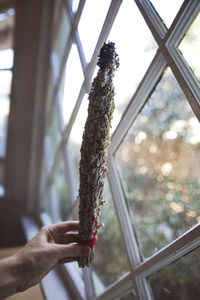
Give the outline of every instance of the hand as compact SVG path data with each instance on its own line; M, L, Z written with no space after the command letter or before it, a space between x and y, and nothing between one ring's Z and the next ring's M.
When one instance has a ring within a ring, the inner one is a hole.
M17 291L22 291L40 282L43 277L57 264L62 263L66 263L71 262L77 260L77 257L82 256L88 255L90 251L90 247L83 245L79 245L79 233L72 233L73 231L77 231L79 226L79 222L72 221L68 222L64 222L42 228L38 234L15 255L19 263L21 271L21 284Z

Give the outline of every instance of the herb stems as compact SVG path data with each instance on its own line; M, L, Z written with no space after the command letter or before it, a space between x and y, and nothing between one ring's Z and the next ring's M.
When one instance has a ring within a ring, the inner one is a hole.
M114 102L114 93L113 78L115 70L118 68L119 64L118 56L115 51L115 47L114 43L110 42L104 44L100 51L99 59L97 64L100 68L96 77L93 81L89 97L88 117L86 121L83 135L83 139L81 147L81 158L79 168L80 179L79 196L79 215L80 227L79 232L82 245L83 244L88 244L91 248L91 253L87 256L78 258L79 267L89 266L93 259L94 255L94 249L93 247L97 240L98 220L101 205L103 205L103 194L105 175L107 171L106 165L107 153L110 142L110 130L112 117L115 105Z

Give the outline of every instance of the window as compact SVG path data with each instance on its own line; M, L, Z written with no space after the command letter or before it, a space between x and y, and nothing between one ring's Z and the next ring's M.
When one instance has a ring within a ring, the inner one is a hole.
M12 77L12 71L14 55L13 49L14 20L15 12L14 8L10 8L2 11L0 7L0 197L4 196L4 174L6 151L7 129L8 119L10 107L10 100Z
M79 184L78 167L83 128L87 115L88 102L87 97L96 69L97 56L103 43L108 40L115 42L121 65L115 77L116 95L116 107L113 121L112 140L108 160L108 175L106 179L105 197L107 204L102 210L101 218L106 227L100 235L96 248L96 258L91 268L82 271L74 264L70 265L82 284L77 284L77 291L84 297L99 299L179 299L184 294L188 300L199 296L199 286L200 207L199 200L200 170L200 113L199 56L198 52L200 31L199 21L200 1L172 1L165 6L159 1L120 0L103 2L86 0L56 2L54 13L53 37L47 106L46 130L44 140L43 178L41 185L41 192L44 210L54 221L78 218L78 202L77 198Z

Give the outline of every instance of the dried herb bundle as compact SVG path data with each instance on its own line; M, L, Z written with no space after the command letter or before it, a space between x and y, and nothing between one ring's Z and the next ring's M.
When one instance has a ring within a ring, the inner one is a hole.
M115 47L114 43L109 42L102 47L100 51L99 59L97 64L100 68L96 77L93 81L91 90L89 96L89 100L88 115L84 130L81 151L81 157L79 169L80 177L79 197L80 201L79 208L80 233L81 243L87 244L92 248L91 253L87 256L78 258L79 267L89 266L94 256L94 252L93 247L96 242L98 225L98 218L100 210L100 206L104 203L103 198L104 181L106 172L107 170L105 165L107 157L107 151L110 144L110 138L109 134L114 107L114 93L113 78L115 70L118 68L119 64L118 56L115 51Z

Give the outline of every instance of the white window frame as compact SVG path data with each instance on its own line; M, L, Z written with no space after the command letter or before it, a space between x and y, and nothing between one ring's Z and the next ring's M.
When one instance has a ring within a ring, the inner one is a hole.
M97 300L110 299L117 297L131 288L135 289L137 299L151 299L151 293L147 284L146 277L166 266L196 248L200 246L200 224L198 224L175 240L147 259L142 261L135 236L127 207L125 203L124 195L117 170L114 156L115 152L149 96L167 65L169 66L183 91L194 113L200 122L200 84L187 64L184 60L177 47L183 36L194 18L200 10L200 2L197 0L185 0L182 5L173 22L169 29L166 28L161 19L148 0L134 0L158 45L158 50L147 71L134 94L113 135L108 157L108 177L116 212L126 251L130 271L124 276L110 286L99 296L95 296L90 272L88 269L84 270L85 290L82 285L73 280L73 287L80 299L93 299ZM111 29L116 16L123 0L112 0L91 60L89 64L87 64L77 28L85 2L85 0L80 0L79 6L77 12L73 14L70 0L63 0L64 6L70 18L71 28L70 36L66 45L65 54L63 58L59 75L52 98L51 103L55 101L60 125L59 128L62 139L57 151L52 168L49 171L46 187L50 192L51 197L52 216L54 221L58 221L58 215L54 206L55 200L54 192L51 184L52 182L61 157L64 157L66 173L66 179L69 183L70 189L70 195L72 207L77 203L76 197L77 193L75 187L73 166L66 145L82 101L85 94L89 92L92 77L97 61L97 56L102 45L107 38ZM76 43L84 76L84 81L81 87L75 106L68 124L66 128L63 127L61 112L58 99L59 86L61 82L65 66L73 42ZM69 278L72 271L68 266L64 266ZM51 119L48 119L46 128L48 128ZM47 150L45 146L45 157L48 157Z

